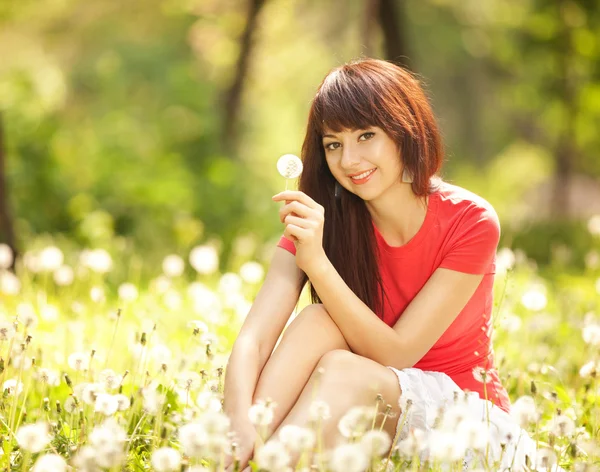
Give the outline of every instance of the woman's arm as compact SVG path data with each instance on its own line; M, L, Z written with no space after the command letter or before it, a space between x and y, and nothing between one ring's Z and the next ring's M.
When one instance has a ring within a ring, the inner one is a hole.
M274 254L265 280L245 320L235 343L226 369L224 389L224 410L232 419L239 418L247 419L247 412L253 401L253 397L259 376L266 363L298 300L301 290L300 283L303 272L297 267L294 256L284 249L277 247Z

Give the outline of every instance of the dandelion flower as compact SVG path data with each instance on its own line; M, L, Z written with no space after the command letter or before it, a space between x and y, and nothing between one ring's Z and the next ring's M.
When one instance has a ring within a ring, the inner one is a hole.
M118 295L121 300L125 302L131 302L135 301L138 297L138 289L134 284L130 283L124 283L119 286L118 291Z
M260 469L264 469L270 472L282 471L290 462L290 456L281 443L277 441L273 440L268 442L257 451L255 455L255 459Z
M8 321L2 320L0 320L0 341L7 341L13 338L13 337L16 333L15 326L14 328L14 323Z
M287 424L282 427L279 433L279 441L291 450L299 452L312 448L316 442L316 435L312 430L291 424Z
M56 454L46 454L39 457L36 461L33 468L33 472L63 472L67 470L67 463L60 455Z
M31 329L35 328L38 324L38 318L35 312L33 305L29 303L24 302L18 304L16 310L19 322L21 322L27 329Z
M49 429L47 423L41 422L24 425L19 428L16 433L16 438L17 442L22 449L32 453L37 453L43 450L52 439L49 433Z
M272 405L267 406L265 402L260 400L249 408L248 416L252 424L256 426L265 426L269 425L273 421L274 413Z
M13 250L6 244L0 242L0 271L8 269L12 266L14 259Z
M375 409L372 407L365 407L361 406L359 407L352 407L340 420L338 424L338 429L344 438L351 438L362 435L371 426L375 413Z
M311 421L321 421L329 419L331 416L330 409L329 405L325 402L321 400L316 400L311 403L309 410L309 416Z
M360 445L354 444L344 444L337 447L332 453L329 465L333 472L362 472L369 466L369 459Z
M443 462L453 462L463 458L466 451L466 443L464 439L457 436L454 432L444 431L434 429L430 433L428 440L428 444L430 453L433 458Z
M227 272L221 276L218 286L218 290L223 293L237 293L242 290L243 282L241 277L237 274L231 272Z
M584 342L593 346L600 346L600 325L596 324L589 324L583 328L582 333L583 338Z
M103 393L99 393L96 397L94 408L94 411L101 413L106 416L111 416L118 411L119 402L115 396L109 394Z
M4 382L2 391L5 392L9 395L19 395L22 391L23 390L23 386L22 382L21 382L16 379L9 379Z
M62 266L55 270L53 274L53 278L56 284L60 286L68 286L72 284L74 279L74 272L71 267L66 265L62 265Z
M165 257L162 264L162 268L164 273L167 277L176 277L181 276L184 270L185 266L184 260L178 255L173 254Z
M151 460L152 467L158 472L166 472L177 471L181 466L182 457L180 452L170 447L163 447L156 450L152 453Z
M213 392L209 391L200 392L197 398L196 403L199 408L203 410L213 411L218 412L222 410L222 407L220 399Z
M547 304L547 299L545 293L545 288L541 285L535 285L528 290L523 294L521 298L521 302L528 310L535 311L539 311L545 308Z
M199 423L188 423L179 428L179 432L178 434L181 445L185 454L191 457L197 458L201 456L205 447L208 442L209 437L203 426Z
M104 421L101 425L94 427L89 436L89 442L95 449L97 453L96 461L100 467L107 468L111 468L120 465L124 459L123 446L127 439L127 434L123 429L112 416Z
M481 383L485 383L485 384L489 383L492 379L491 380L490 372L486 369L480 366L477 366L472 369L472 374L475 380Z
M182 305L182 299L180 295L177 291L169 289L166 293L163 294L163 301L165 305L168 309L172 311L176 311L180 309Z
M89 356L81 352L76 352L71 354L68 358L68 364L71 369L78 371L84 371L88 369L89 363Z
M254 261L250 261L243 264L240 269L240 275L242 279L246 282L250 284L254 284L258 283L263 279L264 275L264 270L263 266L259 263Z
M117 374L111 369L105 369L100 372L99 376L100 382L104 384L104 385L107 390L111 390L119 388L123 378L122 376Z
M509 248L502 248L497 251L496 258L496 262L497 270L501 273L505 273L509 269L513 267L516 261L516 257L513 251Z
M208 275L213 273L217 270L219 261L217 252L214 247L207 245L199 246L192 249L189 257L190 263L195 270L200 274Z
M598 363L594 361L589 361L580 368L579 374L582 378L586 378L591 377L599 372L600 372L600 363Z
M68 396L65 401L63 406L64 410L71 414L75 412L78 405L78 402L76 397L72 395Z
M361 438L360 443L361 446L367 455L372 458L381 456L387 452L391 445L391 439L389 435L386 431L370 430Z
M103 288L99 286L93 286L90 290L90 297L93 302L98 303L104 302L106 298L105 293Z
M96 249L94 250L85 250L81 253L80 260L81 264L94 272L102 274L109 272L111 270L113 261L110 255L106 250L102 249Z
M203 413L199 420L200 424L202 424L206 432L210 435L225 435L229 431L230 425L230 419L223 413L211 411Z
M278 171L284 178L289 179L293 179L298 177L301 173L303 169L303 165L301 159L297 156L293 154L286 154L281 156L278 160L276 165Z
M420 455L423 450L426 446L426 438L424 430L414 428L409 430L407 437L398 442L397 448L402 456L409 459L414 457Z
M58 372L54 370L47 368L39 368L36 374L36 378L41 382L49 386L57 386L60 384L60 380Z
M587 224L588 230L593 236L600 236L600 214L592 216L589 220Z
M0 271L0 292L9 295L16 295L20 292L21 284L19 280L13 273L6 271Z
M177 386L185 390L190 390L199 388L201 384L201 378L199 374L195 372L191 371L183 371L178 374L176 378Z
M480 451L485 450L489 440L489 430L486 423L483 421L479 421L468 419L461 422L456 429L456 433L466 444L467 448Z
M510 414L520 426L524 428L528 426L528 425L537 421L539 417L533 397L526 395L518 398L511 406Z
M61 250L54 246L49 246L40 251L38 256L39 268L40 272L52 272L59 268L63 264L64 256Z
M574 420L564 414L560 414L555 416L550 423L550 427L553 433L557 436L563 437L567 436L571 436L575 430L575 425Z
M80 448L75 455L73 459L73 465L75 470L82 472L101 472L100 467L96 463L95 456L96 458L96 452L92 446L87 445Z
M130 406L130 401L128 397L122 394L116 394L115 397L118 407L118 411L123 411L127 410Z
M551 469L557 462L557 457L555 453L551 449L545 448L541 448L537 451L536 464L536 469Z

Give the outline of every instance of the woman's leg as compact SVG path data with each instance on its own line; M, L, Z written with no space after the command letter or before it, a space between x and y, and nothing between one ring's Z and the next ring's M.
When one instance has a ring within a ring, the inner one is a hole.
M267 438L271 435L287 415L296 402L317 364L324 354L336 350L346 350L350 349L338 328L322 305L314 304L306 307L291 323L285 331L281 341L268 360L259 377L254 395L254 400L270 398L276 403L273 422L267 430Z
M345 350L335 350L324 355L318 363L317 367L322 367L324 372L320 374L315 371L305 386L299 399L273 436L277 438L280 429L287 424L307 426L310 406L314 398L324 401L329 405L331 418L322 422L323 446L324 451L337 446L342 438L338 428L339 420L354 406L375 406L377 394L382 394L384 407L379 409L381 413L387 404L391 405L393 416L386 419L383 429L388 433L392 440L395 436L397 424L401 416L399 402L401 391L396 374L386 367L374 361ZM375 426L377 430L383 421L383 416L378 416Z

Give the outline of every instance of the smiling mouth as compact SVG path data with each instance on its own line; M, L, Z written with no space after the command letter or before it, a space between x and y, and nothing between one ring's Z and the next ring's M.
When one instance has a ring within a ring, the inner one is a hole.
M373 173L376 169L372 169L363 173L353 176L349 177L353 180L361 180L367 177Z

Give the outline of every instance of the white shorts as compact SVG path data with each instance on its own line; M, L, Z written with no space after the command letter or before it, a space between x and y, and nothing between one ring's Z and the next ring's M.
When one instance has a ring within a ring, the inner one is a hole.
M457 450L457 457L464 457L465 469L480 466L486 456L489 465L499 464L500 468L495 470L508 470L517 471L524 470L527 455L531 464L535 465L536 455L536 445L526 432L516 423L510 415L490 401L481 399L476 392L463 392L449 376L443 373L410 368L400 370L387 366L397 375L402 393L399 401L402 412L398 422L396 433L396 446L402 451L409 444L420 444L414 448L422 461L439 458L440 449L445 437L441 430L452 423L455 429L445 435L454 440L457 436L457 421L477 422L487 436L486 454L468 447L465 451ZM407 400L413 401L407 409ZM447 417L440 417L445 410ZM449 450L453 448L448 441ZM437 428L439 422L442 428ZM414 430L420 430L417 435Z

